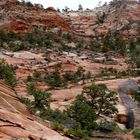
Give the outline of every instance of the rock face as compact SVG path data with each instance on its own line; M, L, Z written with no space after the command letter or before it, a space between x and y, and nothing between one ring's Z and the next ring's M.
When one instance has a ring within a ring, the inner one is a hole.
M0 27L5 28L7 31L16 33L21 34L33 31L37 29L42 31L46 31L47 30L52 29L52 30L57 28L62 29L69 32L74 32L74 30L70 27L68 23L66 23L64 19L61 17L59 15L56 10L52 8L44 9L40 7L36 6L27 6L27 4L21 3L15 0L13 1L5 0L7 1L2 0L1 2L0 0Z
M139 107L136 102L133 101L132 98L131 98L127 95L131 95L133 94L137 91L139 90L137 83L133 80L130 79L120 84L118 90L120 97L123 103L127 110L128 117L126 126L128 127L126 128L133 128L134 126L136 127L140 125L140 111Z
M0 83L0 139L5 140L11 139L13 138L17 138L29 140L37 140L43 138L41 139L48 140L68 140L68 138L62 136L58 133L49 128L47 123L42 121L38 119L27 111L26 107L21 103L20 103L15 94L13 90L12 90L7 86L1 82Z
M48 9L44 9L36 4L35 6L28 6L27 4L21 3L20 3L16 0L1 0L0 3L0 27L4 28L10 32L14 32L20 34L35 31L36 29L42 31L46 31L50 30L55 32L57 28L57 30L62 29L68 32L73 33L80 35L88 36L95 35L99 33L103 33L112 32L112 33L120 31L121 35L124 39L128 39L137 38L138 36L140 20L140 3L134 0L122 0L121 3L113 3L109 5L105 5L94 9L93 10L87 9L83 11L82 10L76 11L71 11L67 13L61 13L57 12L54 8L50 7Z
M64 15L64 17L69 23L79 34L94 35L97 33L107 33L108 31L112 32L119 31L121 32L121 35L124 39L135 38L138 36L138 29L140 22L140 3L134 0L122 0L121 3L113 3L109 5L105 5L101 7L98 7L92 10L86 9L88 10L82 11L71 11L68 13Z

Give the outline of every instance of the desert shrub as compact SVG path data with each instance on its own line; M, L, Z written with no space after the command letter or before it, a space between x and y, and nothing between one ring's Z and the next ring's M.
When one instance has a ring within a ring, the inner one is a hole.
M116 78L119 78L129 76L129 71L118 71L116 75Z
M69 128L74 128L76 124L76 122L74 121L69 117L67 115L64 110L64 112L63 112L57 109L55 110L53 110L49 108L45 111L42 111L40 115L43 119L51 121L55 123L62 124L64 127Z
M14 67L11 65L10 65L3 60L0 60L0 79L4 80L5 82L13 87L16 85L16 75Z
M28 75L27 78L27 82L32 82L33 78L31 75Z
M139 86L139 90L134 93L133 96L134 100L139 102L140 104L140 88Z
M70 72L66 72L63 76L66 81L73 81L74 79L74 75Z
M11 50L15 52L18 51L24 50L28 50L29 48L27 47L29 46L22 43L21 45L17 45L13 44L11 46Z
M22 0L21 3L21 4L25 5L29 7L33 7L34 5L29 1Z
M121 0L114 0L109 3L111 7L112 6L117 8L120 7L122 3Z
M96 24L100 24L104 23L104 21L107 15L106 16L105 12L101 13L98 13L96 14L97 18Z
M62 124L55 122L57 123L53 123L52 125L52 129L58 132L63 132L64 130L64 126Z
M33 7L34 5L29 1L28 1L24 4L29 7Z
M21 37L17 36L17 34L13 32L9 32L8 34L7 32L7 35L10 41L13 41L20 38Z
M101 69L101 75L103 76L107 76L116 75L118 71L116 70L118 69L111 68L107 68L105 67Z
M75 72L66 72L63 76L63 77L66 82L70 81L75 84L79 81L82 80L83 80L84 77L84 79L89 78L85 76L91 76L89 75L84 75L83 72L84 71L82 67L78 67L77 71Z
M73 103L73 105L66 111L68 116L73 119L79 124L81 129L86 130L91 130L95 129L96 125L95 121L96 119L96 114L95 112L90 105L87 104L85 100L84 102L84 97L81 95L79 95Z
M62 43L60 47L59 48L60 51L68 51L69 52L72 48L69 46Z
M78 140L82 140L80 139L85 140L89 140L88 132L86 130L78 129L69 129L69 130L65 132L65 135L73 139Z
M109 90L106 85L102 84L97 85L93 84L93 85L85 87L84 87L82 92L83 94L82 96L86 95L92 99L86 102L93 108L93 109L96 113L96 117L101 116L99 115L104 115L109 116L113 114L116 114L118 111L116 107L115 106L117 103L118 99L116 92ZM83 99L85 100L84 97Z
M63 38L70 42L72 41L72 35L68 33L67 34L63 34Z
M85 79L91 79L92 78L92 74L89 70L85 75Z
M42 77L40 72L35 70L33 74L33 80L41 82L42 81Z
M84 49L85 47L82 42L78 42L76 45L76 48L79 49Z
M110 33L109 31L104 38L102 40L103 45L102 50L104 52L111 51L115 51L123 55L127 54L126 53L126 48L125 50L126 45L126 41L121 39L119 32L114 33L113 37Z
M37 37L35 34L36 33L27 33L26 35L25 33L24 39L30 43L36 43L38 38Z
M29 110L30 110L31 106L31 101L27 98L21 97L20 100L22 103L26 105Z
M46 39L44 41L45 47L49 47L48 48L52 46L52 42L50 40Z
M82 77L84 69L80 66L79 66L75 74L78 78Z
M56 71L52 73L47 76L47 80L46 81L50 87L59 87L63 86L63 83L61 77L60 72L56 70Z
M84 137L86 133L86 135L90 135L92 131L98 129L100 130L104 128L106 130L110 128L111 130L114 129L115 125L107 122L102 123L100 127L98 125L96 122L100 115L107 115L111 116L113 114L117 113L117 108L116 110L115 104L116 104L118 99L115 92L111 91L104 85L93 85L95 84L91 85L91 86L83 88L83 90L82 94L77 96L75 101L72 104L66 111L67 116L73 119L77 123L77 127L70 130L70 132L71 134L80 138ZM88 95L88 99L86 98ZM82 130L82 135L81 133Z
M107 68L105 67L101 69L100 76L115 76L117 78L125 77L129 75L129 71L118 71L117 69L110 67L112 68Z
M28 85L28 93L31 95L33 95L34 99L35 100L31 101L31 107L30 108L33 112L40 111L40 112L47 109L47 107L48 109L50 104L51 98L50 99L51 95L51 94L47 92L49 91L42 91L35 88L34 83L33 85L32 83Z
M4 30L1 29L0 32L0 41L4 41L2 42L7 41L5 42L9 41L9 38L7 34Z
M77 75L75 73L69 72L67 72L63 75L64 81L68 82L69 81L73 83L74 84L75 84L79 81Z
M140 69L139 71L140 67L140 49L138 48L135 49L130 53L128 61L127 61L129 65L130 71L131 69L131 74L134 75L138 75L139 77L140 73Z
M140 128L138 128L140 127L136 128L133 130L133 134L135 138L140 139Z
M98 129L103 132L115 132L119 130L119 128L116 124L115 122L102 121L101 123L100 121L99 128Z

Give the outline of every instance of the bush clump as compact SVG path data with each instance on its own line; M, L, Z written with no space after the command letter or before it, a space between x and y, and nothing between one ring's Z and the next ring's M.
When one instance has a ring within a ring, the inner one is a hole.
M10 65L3 60L0 60L0 79L4 80L6 83L13 87L16 85L16 75L14 67L11 65Z
M140 127L139 127L137 128L136 128L133 130L133 134L135 138L140 139Z

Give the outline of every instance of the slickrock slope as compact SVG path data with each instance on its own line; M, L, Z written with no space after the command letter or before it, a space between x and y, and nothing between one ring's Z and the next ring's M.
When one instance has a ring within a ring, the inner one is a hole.
M69 139L62 136L58 133L47 127L48 124L39 120L27 111L26 107L21 103L20 103L13 90L12 90L7 86L1 82L0 83L0 139L3 140L8 140L12 138L17 138L29 140L37 140L41 138L45 140L67 140Z
M2 27L6 29L10 32L14 32L20 34L26 33L37 30L44 31L46 31L50 29L55 31L59 29L62 29L69 32L74 32L74 31L65 21L62 17L60 17L56 10L52 8L44 9L38 6L28 6L22 3L20 3L16 0L12 1L8 0L4 0L0 1L0 27Z
M97 33L106 33L110 31L112 32L119 31L121 32L123 38L128 39L137 37L139 28L138 30L138 28L140 23L140 3L135 0L121 0L121 2L115 3L113 3L109 5L98 7L92 10L88 9L83 11L71 11L65 14L64 13L64 17L69 23L79 34L94 35ZM100 22L99 20L100 18Z

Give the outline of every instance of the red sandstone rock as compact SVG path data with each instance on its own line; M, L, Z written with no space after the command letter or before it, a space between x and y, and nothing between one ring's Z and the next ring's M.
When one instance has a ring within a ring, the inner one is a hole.
M50 129L48 124L38 119L27 111L26 107L21 103L20 103L15 94L9 87L5 85L1 82L0 85L0 137L2 140L6 140L15 137L25 139L33 139L38 140L36 139L42 138L48 140L68 140L68 138L62 136L58 133L54 131L51 128Z

